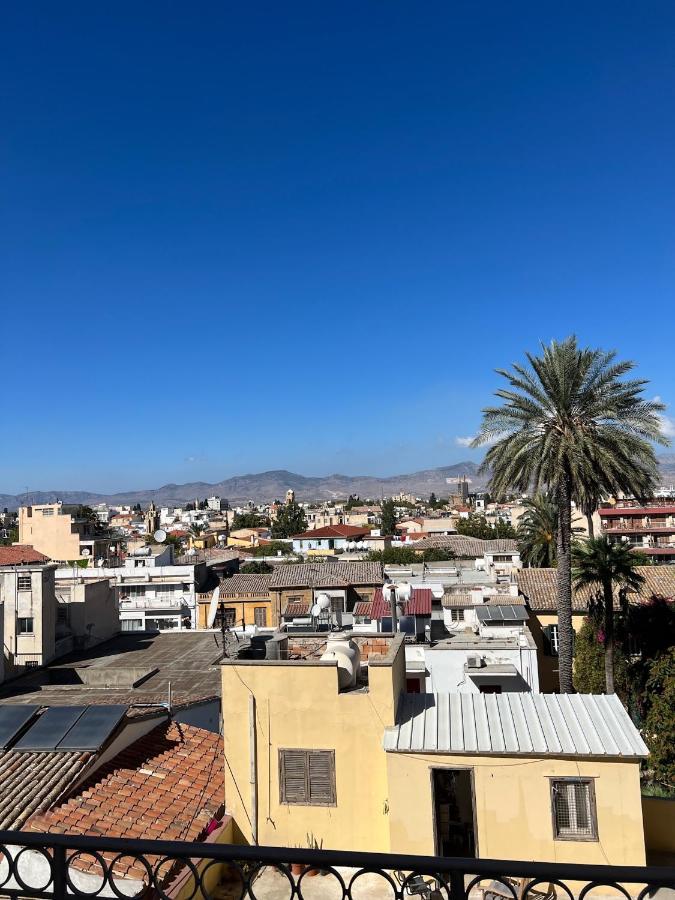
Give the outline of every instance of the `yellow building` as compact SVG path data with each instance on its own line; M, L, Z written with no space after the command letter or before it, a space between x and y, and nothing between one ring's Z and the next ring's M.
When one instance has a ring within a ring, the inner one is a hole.
M251 651L242 651L242 658L223 661L222 672L226 797L240 839L267 845L307 847L316 844L332 849L637 865L644 865L645 858L638 764L648 751L617 697L514 694L405 694L405 661L403 636L362 635L326 646L326 634L278 636L268 643L265 659L251 659ZM355 684L349 671L360 671L352 645L357 645L363 664Z
M252 626L267 627L272 624L272 605L270 601L269 587L271 578L270 574L236 574L221 581L219 603L215 621L213 627L219 628L221 624L221 612L225 617L226 627ZM208 628L208 615L212 594L198 595L198 628Z
M74 517L63 511L61 502L21 507L18 514L19 544L30 545L56 562L91 561L90 565L95 565L97 560L104 559L107 563L111 544L109 539L96 534L94 524L88 519Z
M528 625L537 646L540 689L545 692L559 692L558 657L558 630L556 604L556 580L557 570L552 568L525 568L516 573L519 594L523 596L529 608L530 614ZM637 566L636 571L645 579L639 591L628 592L629 603L645 602L656 596L675 597L675 566ZM573 589L572 606L572 622L575 632L579 631L587 614L591 591L587 588ZM615 609L620 609L618 595L615 599Z

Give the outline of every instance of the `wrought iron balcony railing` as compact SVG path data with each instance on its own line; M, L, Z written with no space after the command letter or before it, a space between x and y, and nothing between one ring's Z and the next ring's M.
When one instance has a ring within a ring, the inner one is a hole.
M264 847L214 843L192 843L120 839L25 832L0 832L0 898L128 897L233 900L240 898L280 900L308 897L332 900L407 900L411 897L432 900L579 900L619 895L640 899L657 896L661 888L675 888L675 867L644 867L526 862Z

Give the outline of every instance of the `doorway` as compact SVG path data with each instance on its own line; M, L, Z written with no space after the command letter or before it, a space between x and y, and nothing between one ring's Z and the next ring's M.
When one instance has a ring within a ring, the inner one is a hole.
M432 769L432 778L436 853L441 856L458 857L476 857L476 848L474 812L473 772L469 769Z

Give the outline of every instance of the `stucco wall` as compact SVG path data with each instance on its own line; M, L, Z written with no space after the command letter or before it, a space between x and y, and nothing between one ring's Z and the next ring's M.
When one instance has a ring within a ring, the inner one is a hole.
M569 760L548 758L480 757L388 753L387 758L390 812L391 852L430 854L435 853L433 803L430 770L444 767L472 769L475 795L475 817L478 857L624 865L643 865L645 857L638 762L611 762L599 760ZM549 777L594 776L599 841L560 841L553 838Z
M308 834L328 849L388 850L387 775L382 743L383 728L394 721L396 703L405 677L405 663L401 642L394 665L369 665L369 691L337 692L337 668L331 664L292 662L222 666L226 807L246 841L251 841L251 804L249 750L249 697L252 692L256 700L257 769L258 775L258 842L263 845L306 846ZM282 805L279 799L279 748L335 750L337 806L331 807Z

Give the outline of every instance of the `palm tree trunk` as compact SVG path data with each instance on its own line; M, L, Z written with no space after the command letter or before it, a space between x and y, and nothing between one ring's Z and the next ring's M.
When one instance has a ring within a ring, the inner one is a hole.
M564 693L574 693L573 678L573 638L572 615L571 544L572 533L571 522L571 476L566 470L561 479L557 496L559 519L557 541L557 605L558 627L558 655L560 691Z
M594 537L594 530L593 515L591 511L586 513L588 536L592 540Z
M611 580L603 583L604 605L604 655L606 690L607 695L615 693L614 686L614 659L613 654L614 638L614 617L612 584Z

